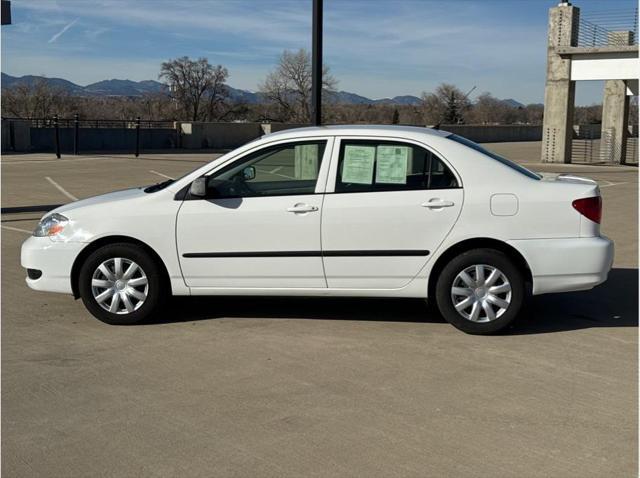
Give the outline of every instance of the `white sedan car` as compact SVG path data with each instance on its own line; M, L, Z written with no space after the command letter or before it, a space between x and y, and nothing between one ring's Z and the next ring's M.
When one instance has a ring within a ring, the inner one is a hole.
M600 234L601 198L597 184L593 180L563 175L544 178L461 137L446 132L414 127L360 126L331 126L296 129L268 135L245 145L174 181L102 195L67 204L45 215L30 238L22 245L21 262L27 270L27 283L32 289L73 294L99 319L110 324L134 324L158 312L170 295L253 295L407 297L434 299L445 320L467 333L486 334L503 330L516 318L527 295L590 289L606 280L613 261L613 242Z

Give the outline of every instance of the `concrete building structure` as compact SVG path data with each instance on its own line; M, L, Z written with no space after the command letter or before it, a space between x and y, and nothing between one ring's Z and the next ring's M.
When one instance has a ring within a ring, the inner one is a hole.
M637 9L627 23L633 26L633 30L611 30L580 18L580 9L566 0L550 9L547 54L547 73L545 89L545 105L543 131L542 162L570 163L573 131L573 116L575 96L575 82L587 80L605 80L603 103L600 158L604 161L625 163L628 128L629 95L638 95L638 78Z

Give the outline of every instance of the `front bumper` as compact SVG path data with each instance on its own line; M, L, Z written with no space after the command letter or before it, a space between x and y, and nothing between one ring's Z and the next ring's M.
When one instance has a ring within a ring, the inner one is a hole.
M606 237L592 237L588 238L514 240L507 242L514 247L523 255L531 270L533 281L533 288L532 293L536 295L546 293L588 290L605 281L612 266L614 255L614 243Z
M27 277L26 281L29 287L35 290L64 293L72 294L71 279L71 272L73 264L80 251L85 247L87 243L71 242L55 242L47 237L35 237L31 236L23 244L21 250L21 265L26 269L33 269L43 272L37 279Z

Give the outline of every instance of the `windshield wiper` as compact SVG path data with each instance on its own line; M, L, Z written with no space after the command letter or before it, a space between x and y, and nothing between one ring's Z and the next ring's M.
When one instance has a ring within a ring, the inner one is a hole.
M143 189L145 193L150 193L158 191L163 189L176 181L172 179L168 180L154 184Z

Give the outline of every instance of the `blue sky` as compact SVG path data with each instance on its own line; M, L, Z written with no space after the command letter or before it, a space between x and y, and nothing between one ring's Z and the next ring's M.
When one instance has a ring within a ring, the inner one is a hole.
M112 78L138 80L157 79L160 62L179 56L207 57L211 63L225 65L230 72L229 85L254 91L285 49L310 48L311 0L95 0L12 0L13 25L2 27L2 71L17 76L32 74L66 78L81 85ZM477 86L473 96L488 91L501 98L514 98L524 103L543 102L546 61L546 35L548 8L557 4L557 0L325 0L325 62L339 81L337 88L375 98L432 91L440 82L454 83L464 90ZM635 8L635 0L575 0L584 12ZM601 102L602 85L598 82L587 82L578 85L577 105Z

